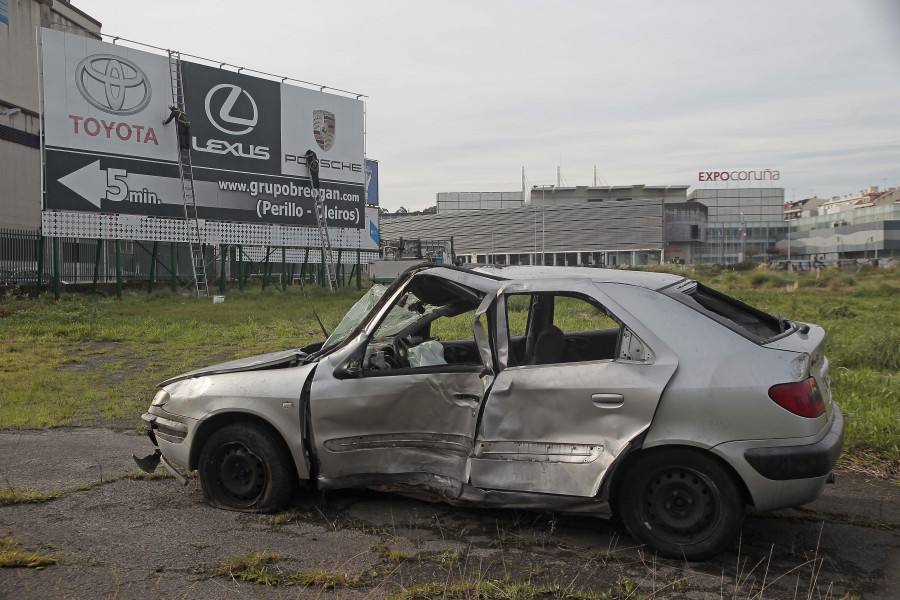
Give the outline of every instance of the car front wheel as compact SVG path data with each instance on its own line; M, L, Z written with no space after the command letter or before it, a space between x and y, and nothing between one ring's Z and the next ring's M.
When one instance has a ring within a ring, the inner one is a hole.
M640 457L627 468L617 499L617 513L630 534L639 541L649 546L662 556L692 560L702 560L720 552L740 533L745 513L745 502L733 475L728 469L714 458L699 451L680 449L651 451Z
M221 508L240 511L271 512L280 509L290 500L293 486L292 462L288 454L268 430L256 424L237 423L222 427L213 433L204 446L200 456L199 473L202 490L210 503Z

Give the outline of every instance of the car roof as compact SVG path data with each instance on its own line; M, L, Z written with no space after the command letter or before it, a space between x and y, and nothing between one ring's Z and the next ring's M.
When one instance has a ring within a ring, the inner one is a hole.
M676 284L685 280L683 276L667 273L613 269L603 269L583 267L523 266L480 266L470 270L474 272L508 280L533 281L537 280L558 279L586 280L596 283L615 283L631 285L657 290Z

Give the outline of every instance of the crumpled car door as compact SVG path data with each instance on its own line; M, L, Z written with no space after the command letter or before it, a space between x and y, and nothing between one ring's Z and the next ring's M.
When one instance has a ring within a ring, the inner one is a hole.
M594 298L624 322L631 335L637 335L655 354L653 362L615 359L540 365L526 365L503 368L498 374L485 405L472 462L471 483L478 488L558 494L587 497L596 495L605 472L629 441L649 426L663 390L677 367L676 355L622 307L604 295L591 283L568 282L562 290L558 283L505 286L498 298L498 320L505 315L505 294L515 292L576 292ZM498 328L500 337L505 334L502 323Z
M457 497L467 479L468 460L473 451L475 430L484 397L493 381L494 361L485 324L487 311L493 302L499 285L496 281L452 270L442 270L447 277L486 294L475 312L474 337L482 364L452 369L447 365L406 369L400 374L383 373L378 375L338 379L334 373L372 334L377 324L377 316L358 338L343 349L323 359L317 367L311 390L310 413L320 488L367 485L398 484L423 486L451 498ZM402 296L401 289L394 298ZM382 314L389 310L390 302Z

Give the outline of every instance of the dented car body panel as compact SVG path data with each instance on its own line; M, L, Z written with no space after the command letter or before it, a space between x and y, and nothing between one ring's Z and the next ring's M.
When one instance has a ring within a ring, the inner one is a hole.
M373 288L348 314L325 344L237 360L166 380L143 421L163 458L181 469L199 468L204 491L213 503L238 510L276 507L268 491L279 484L280 454L288 458L296 479L318 489L360 486L431 494L451 503L609 514L623 509L623 491L634 476L681 508L654 508L624 521L634 535L673 555L699 556L723 544L725 514L744 502L765 510L806 503L820 494L843 445L843 419L831 396L823 329L770 316L694 282L672 274L549 267L482 267L472 270L443 266L416 266L387 287ZM653 473L667 452L680 459L668 472L695 477L693 486L667 489ZM809 391L809 398L776 402L771 390L778 386ZM695 497L702 504L711 496L719 503L694 512L681 499Z
M277 431L289 449L296 465L298 475L302 480L309 477L308 463L303 446L304 432L302 392L305 383L315 369L316 363L289 368L242 372L231 372L181 379L165 387L171 399L162 406L152 406L142 419L146 424L150 419L183 425L184 433L179 440L160 432L159 423L151 428L162 452L171 462L185 470L198 469L199 444L220 417L258 419L267 423Z
M510 365L508 347L504 369L499 373L485 405L472 462L472 485L484 488L591 497L597 494L603 475L629 442L649 426L663 390L677 367L677 357L649 330L589 281L568 282L563 290L556 279L504 284L497 310L502 315L505 311L505 296L526 294L553 294L561 291L596 301L618 316L629 331L646 341L656 354L653 360L625 359L582 360L563 364Z

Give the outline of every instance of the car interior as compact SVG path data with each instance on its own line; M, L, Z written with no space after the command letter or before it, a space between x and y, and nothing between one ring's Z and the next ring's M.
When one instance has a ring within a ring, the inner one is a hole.
M622 325L602 307L581 296L548 293L512 294L507 296L507 320L510 336L510 366L555 364L602 360L612 360L618 356ZM583 329L584 325L591 325L597 328Z

